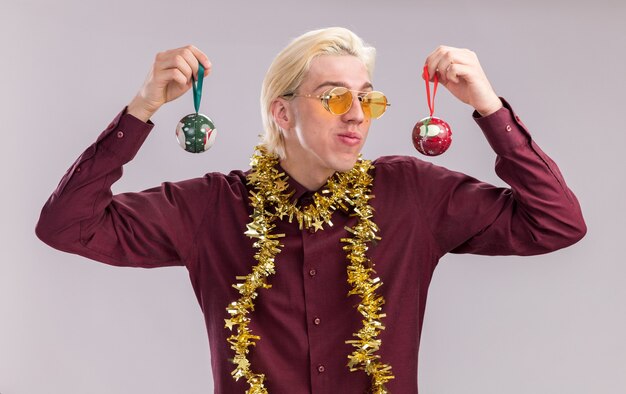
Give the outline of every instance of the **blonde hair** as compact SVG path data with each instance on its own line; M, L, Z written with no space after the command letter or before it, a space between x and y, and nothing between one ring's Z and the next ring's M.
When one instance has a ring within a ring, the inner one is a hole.
M374 47L367 46L361 38L346 28L332 27L308 32L296 38L275 57L267 72L263 81L260 100L264 132L261 142L269 152L275 153L281 158L285 158L284 138L281 128L275 121L271 112L271 105L274 100L283 95L294 92L300 85L309 69L313 59L322 55L348 55L355 56L363 62L371 80L374 67L376 51Z

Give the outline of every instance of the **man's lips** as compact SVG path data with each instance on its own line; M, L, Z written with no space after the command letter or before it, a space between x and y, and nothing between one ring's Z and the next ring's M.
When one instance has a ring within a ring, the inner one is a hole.
M344 132L337 135L341 142L348 145L353 146L358 145L361 141L362 138L360 134L355 132Z
M342 132L344 133L339 133L339 136L350 138L358 139L359 140L361 139L361 135L359 133L355 132Z

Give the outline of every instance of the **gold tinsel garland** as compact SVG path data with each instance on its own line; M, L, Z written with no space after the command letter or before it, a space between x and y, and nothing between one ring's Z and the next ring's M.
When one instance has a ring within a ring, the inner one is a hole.
M355 349L348 357L348 368L352 371L363 370L371 377L373 393L382 394L388 393L385 384L392 379L391 366L381 362L377 352L382 344L377 334L385 328L381 323L384 298L375 292L383 284L378 277L372 278L375 273L372 262L366 255L367 243L381 238L376 235L378 228L372 220L374 210L369 204L372 178L369 172L373 167L370 161L359 159L353 169L344 173L337 173L329 179L324 188L313 196L313 202L302 210L290 201L294 191L288 192L287 175L277 169L278 157L269 153L260 145L251 159L251 171L246 178L250 186L250 203L253 209L252 220L247 226L246 236L256 240L253 245L257 250L254 258L258 263L249 275L236 277L237 281L233 286L242 295L239 299L230 303L226 309L231 318L224 319L226 328L237 331L227 339L235 353L232 361L237 366L231 373L235 380L245 377L250 387L246 394L268 394L264 384L265 375L253 372L247 356L250 346L254 346L260 337L252 333L249 327L250 319L249 315L254 309L254 301L258 295L258 289L271 287L266 278L275 273L275 257L280 253L282 245L279 240L285 234L271 234L275 227L274 220L286 218L291 222L296 219L300 228L323 230L324 222L332 227L331 216L338 207L347 212L351 210L358 219L353 228L345 227L352 237L341 239L348 261L348 282L352 287L348 295L358 295L361 299L357 308L364 318L362 328L352 335L357 339L347 340Z

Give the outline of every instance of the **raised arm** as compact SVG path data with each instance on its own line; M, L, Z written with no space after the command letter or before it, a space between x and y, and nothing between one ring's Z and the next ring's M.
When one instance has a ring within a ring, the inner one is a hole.
M126 193L113 196L110 186L121 177L123 172L122 166L132 160L154 125L147 119L164 104L180 96L190 89L192 74L198 71L198 58L207 68L211 66L204 55L194 47L190 46L157 54L153 67L140 90L127 108L122 111L90 147L85 150L69 169L43 208L36 229L38 237L55 248L114 265L149 267L184 264L185 258L208 202L209 177L176 183L165 183L159 187L139 193Z
M574 194L568 187L556 163L537 146L526 127L507 102L497 96L484 73L476 55L468 50L441 46L428 56L426 63L432 73L438 72L442 84L457 98L475 109L474 117L496 154L496 172L511 188L495 187L459 173L444 170L436 166L427 166L414 170L420 173L414 186L423 193L419 204L442 254L449 252L495 255L515 254L524 255L545 253L571 245L583 237L587 230L579 204Z

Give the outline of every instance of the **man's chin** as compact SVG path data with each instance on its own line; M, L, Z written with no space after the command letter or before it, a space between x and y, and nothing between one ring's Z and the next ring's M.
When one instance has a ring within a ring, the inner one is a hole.
M335 171L340 172L347 172L351 170L355 165L357 161L357 157L354 158L349 160L345 160L340 163L337 163L336 166Z

